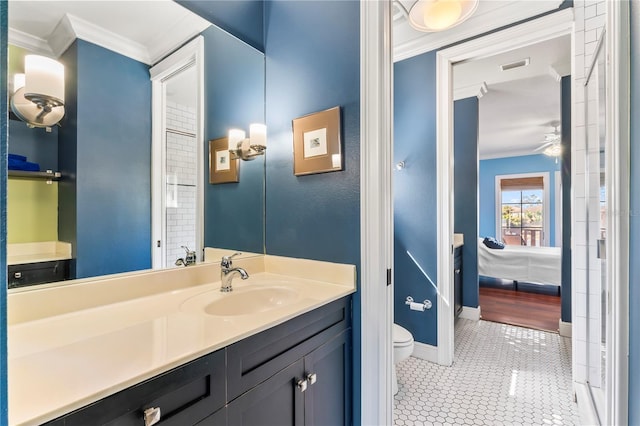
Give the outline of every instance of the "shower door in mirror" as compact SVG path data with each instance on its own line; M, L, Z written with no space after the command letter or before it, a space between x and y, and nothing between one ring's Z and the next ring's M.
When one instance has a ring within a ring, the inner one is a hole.
M201 116L202 98L200 88L202 64L198 56L203 41L199 37L176 52L151 69L153 97L153 174L152 178L153 240L153 268L162 268L187 264L188 251L196 252L196 260L201 260L202 247L203 187L203 146L202 142L203 125ZM193 256L189 256L189 261L193 260Z
M586 224L586 265L588 265L587 282L586 325L586 347L576 350L585 350L587 362L587 382L601 423L606 419L605 400L607 381L607 343L610 328L608 299L609 291L609 262L607 258L608 198L607 189L609 185L607 177L608 173L606 160L608 156L606 140L606 112L605 51L604 33L598 44L585 86L586 143L585 184L585 206L587 210Z

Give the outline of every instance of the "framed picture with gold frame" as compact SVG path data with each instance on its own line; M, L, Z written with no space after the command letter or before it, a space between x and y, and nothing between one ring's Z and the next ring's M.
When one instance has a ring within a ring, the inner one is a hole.
M342 153L340 107L339 106L294 119L293 124L294 175L298 176L303 175L340 171L344 169L344 163Z
M239 182L238 164L239 160L237 159L231 159L231 157L228 146L228 138L226 137L221 138L209 141L209 181L211 184L215 184Z

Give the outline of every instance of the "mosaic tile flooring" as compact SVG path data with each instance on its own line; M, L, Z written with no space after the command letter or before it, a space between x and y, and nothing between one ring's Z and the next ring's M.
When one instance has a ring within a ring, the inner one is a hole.
M453 366L445 367L412 357L398 364L399 391L395 398L394 422L396 426L448 425L458 424L467 425L579 425L577 406L573 401L571 371L571 340L552 333L485 321L474 321L459 319L455 331L456 338L455 361Z

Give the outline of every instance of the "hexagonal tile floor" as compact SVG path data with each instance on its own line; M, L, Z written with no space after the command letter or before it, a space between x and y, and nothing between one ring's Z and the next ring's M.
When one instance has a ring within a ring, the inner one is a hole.
M394 422L396 426L447 425L579 425L577 406L573 401L571 367L571 340L552 333L485 321L473 321L461 319L456 324L455 335L456 343L454 364L449 368L412 357L396 365L400 391L395 397Z

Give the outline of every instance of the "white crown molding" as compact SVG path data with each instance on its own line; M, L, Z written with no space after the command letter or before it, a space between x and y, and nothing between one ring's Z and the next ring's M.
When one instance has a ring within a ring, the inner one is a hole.
M8 43L28 50L35 53L47 56L51 56L54 54L46 40L12 28L8 28Z
M151 64L151 59L147 48L141 44L104 29L83 19L77 17L70 14L66 15L77 38L87 41L118 53L146 64Z
M558 70L557 71L556 67L550 65L548 69L548 73L558 84L561 80L562 76Z
M186 13L176 18L174 24L169 28L165 28L154 40L153 44L148 47L148 56L150 59L149 65L154 65L181 46L187 40L191 40L211 25L208 21L195 14Z
M505 2L503 6L485 13L477 13L464 23L452 29L436 33L425 33L414 39L394 46L394 62L396 62L452 44L495 29L510 23L514 23L558 8L562 1L557 0L553 1L529 1L523 2L519 1ZM410 25L406 21L401 25Z
M457 100L473 97L482 98L488 91L488 87L485 81L481 83L472 85L458 88L454 88L454 101Z
M51 50L55 55L56 57L60 57L68 48L76 38L76 34L68 15L65 15L58 23L48 38L48 42Z
M534 152L533 149L535 148L525 148L527 149L522 149L510 151L491 152L484 154L479 152L479 160L488 160L495 159L516 157L534 155L545 155L540 152Z

